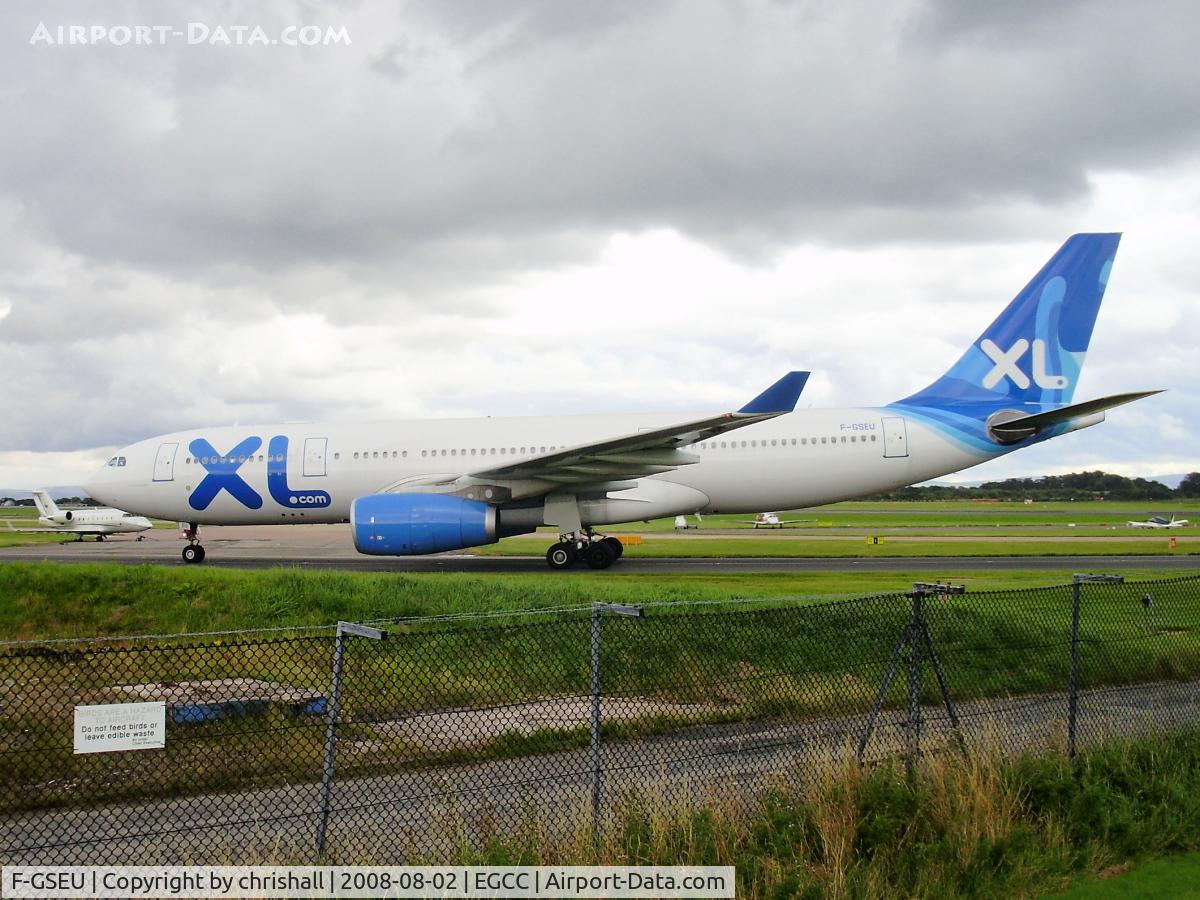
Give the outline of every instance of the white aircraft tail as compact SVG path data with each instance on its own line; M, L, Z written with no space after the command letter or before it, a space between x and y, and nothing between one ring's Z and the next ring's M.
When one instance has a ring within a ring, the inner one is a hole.
M33 496L34 502L39 512L42 517L52 517L60 514L60 510L50 496L45 490L33 490Z

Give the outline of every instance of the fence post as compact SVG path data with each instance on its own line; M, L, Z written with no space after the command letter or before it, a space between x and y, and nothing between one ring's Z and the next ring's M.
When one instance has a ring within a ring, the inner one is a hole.
M345 647L345 636L349 634L380 641L386 636L381 630L357 624L339 621L336 626L331 688L326 710L327 714L327 723L322 772L320 811L316 835L316 855L318 862L325 856L327 830L330 812L332 787L334 775L337 727L339 722L341 686Z
M921 661L922 642L920 639L923 616L924 590L918 589L912 592L912 610L910 622L908 626L908 648L909 652L908 669L908 721L909 729L908 766L910 773L920 751L921 712L920 703Z
M1078 694L1078 652L1080 621L1081 578L1077 575L1073 577L1072 590L1072 612L1070 642L1070 671L1069 676L1067 736L1068 740L1068 756L1073 759L1076 753Z
M627 605L595 602L592 607L590 634L591 700L590 735L590 765L591 769L593 826L594 834L599 834L602 814L602 783L603 773L601 749L601 731L602 719L601 702L602 694L601 671L601 646L602 642L601 613L606 612L627 617L644 618L643 607Z
M1079 651L1081 606L1081 585L1085 582L1124 583L1123 576L1085 574L1074 574L1072 582L1072 616L1070 642L1070 667L1068 697L1068 719L1067 728L1068 756L1073 759L1076 755L1077 743Z
M601 617L599 604L593 604L591 619L591 707L590 730L590 759L592 782L592 813L594 828L598 830L600 820L602 796L601 741Z

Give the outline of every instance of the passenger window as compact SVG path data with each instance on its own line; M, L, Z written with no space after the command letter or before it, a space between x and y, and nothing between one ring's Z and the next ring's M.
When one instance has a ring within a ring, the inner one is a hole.
M340 457L340 452L335 452L334 455L334 459L339 461Z
M457 450L453 449L452 449L450 453L451 456L456 456L457 454Z
M356 460L359 459L359 452L355 451L353 454L353 458Z
M406 450L401 452L403 453L401 454L402 458L407 458L407 452Z
M828 443L827 442L827 437L824 437L824 435L821 439L821 443L824 444Z

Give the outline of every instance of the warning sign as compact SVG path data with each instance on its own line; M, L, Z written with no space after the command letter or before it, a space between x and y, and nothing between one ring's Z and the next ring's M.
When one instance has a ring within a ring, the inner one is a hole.
M74 754L162 748L165 746L165 701L77 706L74 711Z

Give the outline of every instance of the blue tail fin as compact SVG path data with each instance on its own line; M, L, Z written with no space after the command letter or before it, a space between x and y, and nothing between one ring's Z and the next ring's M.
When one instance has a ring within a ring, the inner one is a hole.
M1071 402L1120 238L1120 234L1078 234L1071 237L945 375L927 387L896 404L931 409L993 408L1064 404Z

